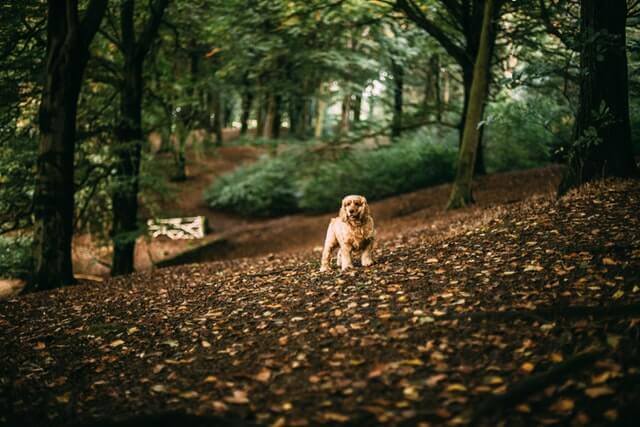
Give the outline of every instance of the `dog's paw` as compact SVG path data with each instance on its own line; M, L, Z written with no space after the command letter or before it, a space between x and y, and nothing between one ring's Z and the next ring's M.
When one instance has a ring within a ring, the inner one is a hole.
M347 271L353 269L353 265L352 264L348 264L346 265L341 267L341 270L342 272Z
M330 270L329 266L324 265L322 266L321 266L319 271L322 273L327 272L331 271Z
M374 263L375 262L371 259L363 259L362 261L362 265L363 267L367 267L373 265Z

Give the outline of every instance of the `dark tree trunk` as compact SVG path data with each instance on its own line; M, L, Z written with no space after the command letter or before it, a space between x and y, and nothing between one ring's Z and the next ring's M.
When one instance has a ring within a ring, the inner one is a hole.
M220 92L216 91L212 96L213 110L213 129L216 139L216 145L220 147L223 143L223 132L222 134L223 126L223 110Z
M425 84L425 90L423 102L423 110L428 114L432 107L435 111L436 119L442 121L443 110L440 80L441 80L440 74L440 59L438 54L433 54L429 60L429 64L427 72L427 78Z
M143 67L145 58L156 35L163 15L169 0L157 0L153 3L151 15L138 41L135 41L134 28L135 0L124 0L121 4L122 53L124 59L123 78L120 97L120 121L116 130L117 145L114 151L116 159L116 187L112 196L113 230L113 257L111 274L115 276L134 272L134 262L135 240L139 233L139 229L137 221L138 205L139 175L142 138L142 123Z
M359 93L355 96L355 99L353 107L353 119L354 123L359 123L361 120L362 98L362 95L363 94Z
M139 232L137 219L138 205L139 174L142 134L141 115L143 82L142 75L142 63L132 58L125 56L124 83L120 108L121 119L116 132L117 139L116 156L117 185L112 198L113 220L113 263L111 272L113 276L134 272L134 258L135 242Z
M580 65L580 101L572 150L570 154L568 167L559 190L561 193L590 181L610 177L638 177L638 172L633 155L629 117L628 86L628 77L625 30L627 9L625 0L613 0L605 2L581 0L581 33L582 47Z
M271 132L273 139L278 139L280 136L281 127L282 119L282 110L281 106L282 102L282 98L279 94L275 98L275 108L272 128Z
M403 67L392 60L392 73L394 81L394 98L393 111L391 135L392 139L394 139L400 136L402 132L403 97L404 83L404 71Z
M73 277L71 254L74 208L74 153L75 147L77 104L84 72L89 56L89 45L97 30L106 8L107 0L92 1L82 21L78 20L78 1L49 1L48 3L47 26L47 45L46 78L39 108L38 123L40 134L34 197L34 248L35 271L29 290L45 290L72 283Z
M247 88L244 93L242 99L241 127L240 132L241 135L245 135L248 130L248 123L250 116L253 100L253 94L250 89Z
M478 53L476 57L468 106L456 174L447 208L454 209L463 207L473 202L472 189L472 181L477 150L480 137L479 124L482 120L486 98L488 93L491 50L491 41L492 23L497 0L486 0L481 34Z

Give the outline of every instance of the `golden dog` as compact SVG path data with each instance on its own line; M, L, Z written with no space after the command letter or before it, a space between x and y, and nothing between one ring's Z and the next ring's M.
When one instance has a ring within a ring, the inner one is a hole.
M343 198L338 217L332 219L328 227L322 255L320 272L329 271L331 254L335 247L339 246L337 262L342 271L352 268L352 255L357 252L361 252L361 260L362 266L369 266L373 264L372 252L374 248L375 236L374 223L365 197L357 195L350 195Z

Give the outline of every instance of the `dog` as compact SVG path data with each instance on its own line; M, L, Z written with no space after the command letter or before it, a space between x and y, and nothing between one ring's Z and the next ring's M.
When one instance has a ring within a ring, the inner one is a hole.
M328 227L322 254L320 272L330 271L330 260L332 251L339 245L337 262L342 271L353 267L352 257L356 252L361 252L361 264L365 267L374 264L372 253L374 249L375 237L374 223L366 198L359 195L347 195L342 201L338 217L332 219Z

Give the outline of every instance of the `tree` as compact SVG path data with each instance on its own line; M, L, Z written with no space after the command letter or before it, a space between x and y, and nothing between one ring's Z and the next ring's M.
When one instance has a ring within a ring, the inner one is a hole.
M497 0L487 0L485 5L483 21L478 53L475 63L467 113L465 119L465 123L460 150L457 171L447 208L452 209L463 207L472 202L472 182L477 148L480 138L480 129L488 90L490 61L492 21Z
M49 0L47 14L47 56L45 73L46 77L38 114L38 124L40 135L33 206L35 220L34 229L34 249L35 271L32 289L45 290L72 283L73 277L71 255L71 244L73 232L74 204L74 155L75 151L77 104L85 70L89 57L89 46L100 26L107 4L107 0L91 0L81 20L78 16L78 0L55 1Z
M115 149L118 182L112 198L113 226L113 251L112 276L134 272L134 258L135 240L138 230L137 217L138 207L139 174L141 155L142 133L142 100L144 89L143 68L146 57L157 34L165 10L170 0L156 0L150 4L150 14L140 35L136 36L134 28L135 0L123 0L120 7L120 24L121 32L120 49L123 57L122 82L120 94L120 121L115 131L117 142Z
M439 0L427 10L436 10L434 16L429 16L416 0L396 0L395 7L404 13L407 18L435 39L456 62L460 67L462 72L463 94L463 102L459 125L460 146L462 142L470 98L475 63L480 49L481 30L483 22L483 6L485 2L481 0ZM483 160L481 140L477 148L480 154L476 156L476 164L474 168L477 173L484 173L485 167ZM491 31L488 42L489 54L492 54L495 43L497 32L495 28ZM498 0L493 14L498 15L502 0Z
M625 32L627 9L625 0L614 0L606 2L582 0L580 12L580 28L582 48L580 58L580 85L579 106L573 142L568 160L568 167L559 189L561 193L590 181L607 177L638 177L638 171L633 156L629 115L629 91Z

